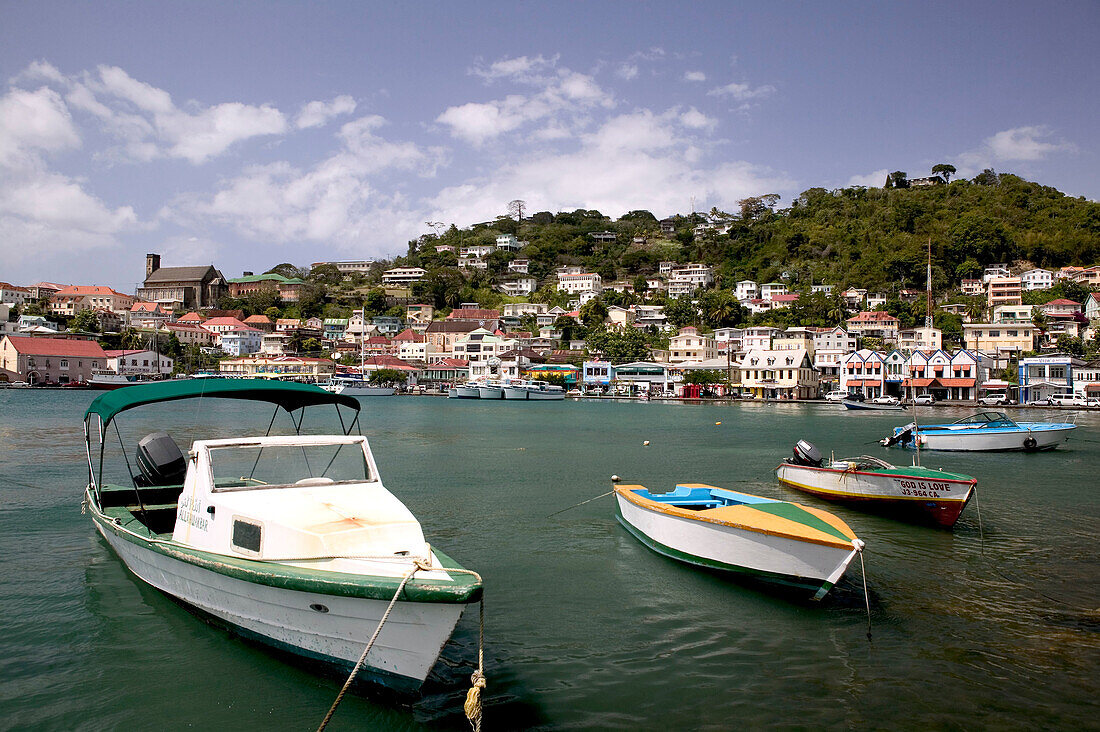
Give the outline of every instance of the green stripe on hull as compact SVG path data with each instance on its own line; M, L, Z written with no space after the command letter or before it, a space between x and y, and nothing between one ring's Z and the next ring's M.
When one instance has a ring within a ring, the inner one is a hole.
M615 517L632 535L651 550L668 558L696 566L738 574L806 590L817 593L818 599L834 586L829 582L764 571L737 565L733 565L714 560L685 553L656 541L629 523L620 513Z
M143 548L215 573L245 581L286 590L307 592L326 595L385 600L391 600L401 581L401 577L387 578L381 577L359 578L348 574L238 558L196 550L176 544L168 545L144 540L125 531L116 531L117 527L97 513L93 513L93 518L104 530ZM401 599L405 601L454 604L465 604L479 601L483 587L472 575L456 575L452 582L412 579L406 584ZM462 569L459 564L437 549L432 548L444 569Z

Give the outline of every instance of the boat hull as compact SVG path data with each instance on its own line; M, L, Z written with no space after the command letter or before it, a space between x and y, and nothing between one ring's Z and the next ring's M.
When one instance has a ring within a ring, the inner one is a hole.
M905 407L901 405L873 404L868 402L859 402L844 400L841 402L846 409L856 411L905 411Z
M528 391L524 388L516 386L507 386L503 388L503 398L506 400L528 400L529 396Z
M503 399L503 388L498 386L480 386L478 389L480 399Z
M1050 429L1026 429L997 432L965 431L961 430L949 431L920 431L918 435L922 449L942 451L1039 451L1055 449L1060 443L1064 442L1075 427L1071 424L1063 427ZM1034 440L1034 445L1027 441Z
M617 492L618 519L629 532L653 551L676 560L698 566L749 576L803 589L815 593L815 599L820 599L834 586L859 551L853 546L837 547L805 542L785 537L673 515L635 503Z
M527 400L564 400L565 396L564 390L559 391L553 390L548 390L530 389L527 393Z
M478 387L474 386L458 386L453 389L455 398L472 399L476 399L480 398L480 391Z
M346 386L340 393L347 396L391 396L395 394L395 387L365 386Z
M386 610L389 600L341 596L274 587L229 576L165 554L110 529L96 515L96 527L130 571L146 583L227 626L242 635L312 660L324 662L348 672L358 659ZM466 604L398 601L360 670L371 680L403 693L417 690L425 680L465 608Z
M849 470L784 463L777 468L777 478L782 485L833 501L856 504L861 507L899 513L948 528L954 526L971 497L976 484L975 480L959 480L953 477L916 474L914 470L907 474Z

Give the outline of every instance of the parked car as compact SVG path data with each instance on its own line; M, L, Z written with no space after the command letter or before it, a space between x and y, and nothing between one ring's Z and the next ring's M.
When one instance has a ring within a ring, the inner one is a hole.
M844 398L849 401L858 402L865 402L865 395L861 392L847 392Z
M1051 400L1048 396L1044 398L1033 399L1027 402L1027 405L1032 406L1051 406Z
M740 399L745 400L751 400L755 398L754 392L750 391L742 391L740 394Z
M936 403L935 397L931 394L920 394L915 397L913 401L914 405L932 405Z
M839 402L848 397L848 392L841 390L835 390L827 393L824 398L829 402Z
M893 396L880 396L873 399L872 402L874 404L887 405L891 405L895 406L900 403L898 398Z
M1012 402L1006 393L990 393L978 399L980 405L987 406L1000 406L1012 404Z

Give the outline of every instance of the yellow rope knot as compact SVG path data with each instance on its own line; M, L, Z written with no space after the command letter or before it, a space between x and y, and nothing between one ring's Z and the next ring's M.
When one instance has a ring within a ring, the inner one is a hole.
M471 687L468 692L464 707L465 713L473 728L476 730L480 728L482 712L481 695L482 691L486 686L486 680L481 669L477 669L471 676Z

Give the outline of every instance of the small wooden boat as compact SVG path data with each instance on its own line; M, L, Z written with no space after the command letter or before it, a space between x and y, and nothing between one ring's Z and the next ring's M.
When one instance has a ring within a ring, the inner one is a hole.
M815 600L824 597L840 578L864 545L841 519L826 511L798 504L727 490L704 484L680 484L670 493L652 493L641 485L617 485L615 489L619 520L628 531L655 552L689 564L751 576L812 591Z
M806 441L799 441L794 450L794 456L785 460L776 470L777 478L783 485L830 500L853 503L865 508L880 509L932 521L937 525L949 528L955 524L973 494L977 481L973 477L919 466L898 467L872 456L863 455L824 463L816 447Z
M346 673L356 664L377 627L377 641L364 659L362 676L403 692L417 689L424 681L467 605L481 599L481 579L427 543L420 524L407 507L384 487L366 437L351 433L358 426L359 400L311 385L238 379L163 381L104 393L88 407L84 421L89 474L84 500L96 528L135 576L243 636L333 666ZM296 434L285 436L253 436L195 440L185 454L165 431L148 435L137 445L135 474L122 485L104 480L104 443L117 414L137 407L184 399L206 400L214 398L267 402L288 416ZM302 435L300 410L319 405L336 406L341 422L353 415L342 435Z

